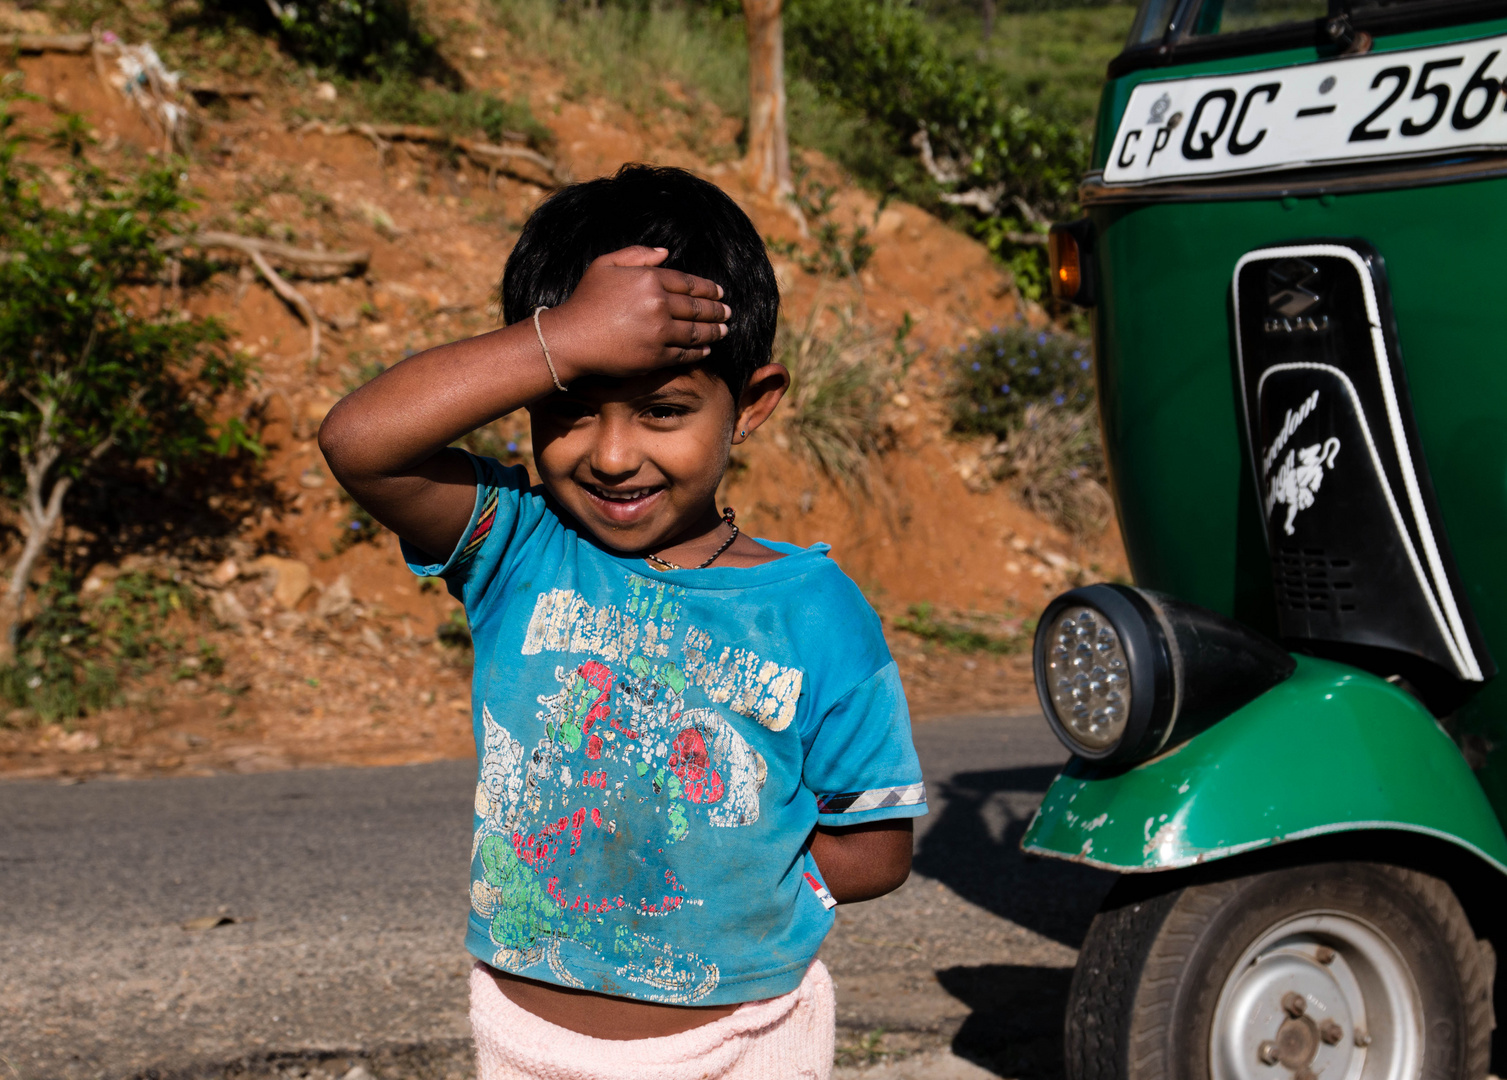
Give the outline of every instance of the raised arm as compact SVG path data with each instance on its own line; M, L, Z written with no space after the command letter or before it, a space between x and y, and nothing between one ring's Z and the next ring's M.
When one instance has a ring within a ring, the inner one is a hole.
M812 836L810 848L828 890L839 903L850 903L876 898L898 889L908 878L911 867L913 840L913 819L905 818L884 820L842 828L817 827Z
M557 389L530 319L483 335L430 349L406 359L336 403L320 428L319 443L335 479L376 519L433 557L442 558L454 548L473 511L475 478L462 455L445 450L457 438L519 408L531 405ZM711 342L725 335L730 309L718 301L720 285L677 271L657 268L666 251L635 246L595 259L567 303L541 314L540 325L561 383L592 374L624 377L705 358Z

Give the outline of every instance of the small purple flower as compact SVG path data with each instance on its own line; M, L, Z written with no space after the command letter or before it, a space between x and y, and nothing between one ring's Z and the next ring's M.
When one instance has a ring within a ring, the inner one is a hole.
M1085 371L1089 370L1090 366L1090 361L1086 360L1082 360L1079 365L1081 370Z
M1072 353L1072 358L1076 360L1081 359L1082 355L1082 351L1074 349Z
M1037 345L1044 345L1047 340L1047 335L1044 333L1039 333L1037 337Z
M509 441L506 445L506 448L509 453L516 453L518 449L517 443L513 441Z
M358 521L353 521L349 523L349 528L354 531L358 531L362 528L362 524Z
M999 334L1000 330L1000 326L996 325L991 328L991 333Z
M1065 397L1060 393L1054 395L1054 404L1061 407L1065 402Z
M972 363L971 367L973 371L977 371L981 370L981 366L980 362L976 361Z
M1068 474L1070 479L1077 479L1079 476L1079 470L1075 468L1070 469Z
M1033 376L1039 376L1041 372L1040 367L1036 367L1032 366L1028 371L1028 375Z
M1001 384L1001 390L1002 394L1007 395L1011 394L1011 387L1007 384Z
M1032 359L1036 359L1038 355L1036 350L1033 349L1028 351L1028 356Z

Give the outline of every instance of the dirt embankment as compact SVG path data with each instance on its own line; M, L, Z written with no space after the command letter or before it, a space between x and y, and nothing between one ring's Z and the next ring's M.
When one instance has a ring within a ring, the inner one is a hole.
M362 275L297 284L325 324L323 355L311 365L308 332L295 311L249 272L220 274L184 296L191 311L223 315L261 369L247 412L261 422L272 494L241 517L232 534L208 544L174 544L170 530L124 566L188 583L207 612L179 633L213 647L224 666L187 659L129 685L124 703L65 728L13 714L0 731L0 771L13 775L133 774L426 760L471 754L467 656L436 638L456 604L406 573L391 535L346 545L354 516L324 469L314 437L324 412L377 364L496 324L490 296L521 223L547 190L401 140L381 149L361 134L298 134L285 118L303 91L271 84L240 90L199 115L191 177L206 226L271 235L305 247L371 249ZM876 254L856 279L809 274L790 256L776 258L786 317L797 328L811 317L830 335L849 317L860 334L888 340L907 317L914 326L882 417L889 449L872 461L869 491L836 483L801 457L777 422L739 452L723 493L752 533L802 544L823 540L884 616L888 629L915 604L997 634L1009 632L1067 584L1125 572L1115 533L1081 544L1025 510L1002 486L975 491L968 447L946 435L944 355L988 327L1024 316L1009 278L981 246L911 206L892 204L882 210L817 156L806 155L812 174L838 187L833 220L868 226ZM814 250L787 211L749 192L732 158L738 125L701 107L638 117L607 101L565 98L565 80L491 32L486 59L464 60L468 79L510 95L526 88L536 114L554 131L556 160L575 179L599 175L631 160L689 167L725 187L768 236ZM955 650L893 628L890 634L918 718L1025 703L1032 699L1026 658ZM122 167L161 143L134 106L105 84L90 58L49 54L19 58L36 115L79 111L97 133L100 160ZM527 421L519 415L499 422L497 450L527 460ZM102 564L91 571L84 590L104 588L121 567ZM75 528L65 540L87 551L89 538Z

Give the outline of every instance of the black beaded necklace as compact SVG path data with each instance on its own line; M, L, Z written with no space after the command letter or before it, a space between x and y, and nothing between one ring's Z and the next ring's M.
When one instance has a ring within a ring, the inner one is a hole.
M721 520L731 528L731 533L727 538L709 558L702 563L690 569L703 569L712 565L735 541L740 533L739 527L735 524L735 510L731 507L726 507L723 512ZM645 560L669 570L682 570L686 568L657 555L648 555Z

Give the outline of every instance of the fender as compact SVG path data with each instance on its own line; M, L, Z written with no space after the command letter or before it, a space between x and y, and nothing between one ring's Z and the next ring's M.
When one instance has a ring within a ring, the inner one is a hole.
M1298 656L1296 672L1288 679L1178 747L1127 770L1103 769L1075 757L1053 782L1022 841L1023 850L1121 872L1146 872L1184 867L1275 844L1344 831L1394 829L1430 835L1467 849L1507 875L1507 838L1480 785L1452 740L1418 700L1382 679L1343 664Z

